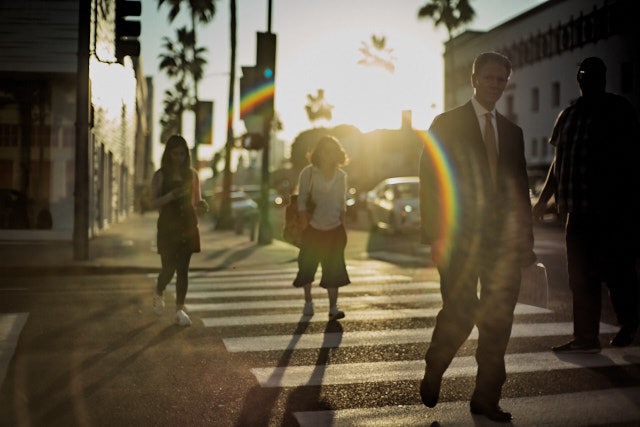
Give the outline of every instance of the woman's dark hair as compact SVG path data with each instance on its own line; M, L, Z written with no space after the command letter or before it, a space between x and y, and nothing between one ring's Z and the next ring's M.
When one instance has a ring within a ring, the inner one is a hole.
M313 166L318 166L319 162L319 154L322 150L327 149L335 149L335 166L340 167L345 165L348 163L349 159L346 153L339 142L338 139L332 136L327 135L320 138L312 152L308 156L309 160Z
M186 140L180 135L172 135L166 142L163 154L161 160L161 170L166 171L163 175L169 176L173 167L170 154L173 149L178 148L183 148L186 155L183 163L180 168L180 173L185 181L186 182L190 182L192 177L191 168L191 155Z

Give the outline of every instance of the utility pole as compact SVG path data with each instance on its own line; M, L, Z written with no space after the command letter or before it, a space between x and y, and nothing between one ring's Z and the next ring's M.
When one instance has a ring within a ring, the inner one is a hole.
M269 0L268 11L268 33L257 32L256 61L256 66L243 66L240 82L240 90L241 100L240 117L245 123L248 133L242 137L242 147L249 150L263 149L262 157L261 192L259 207L260 213L258 244L271 244L273 235L270 219L269 184L270 180L269 169L269 150L272 124L274 116L275 77L276 49L276 35L271 32L271 0Z
M260 215L258 244L272 244L273 232L270 217L269 186L270 179L269 166L270 141L271 135L271 128L274 116L274 98L270 100L271 108L263 117L263 137L264 143L262 157L262 173ZM257 66L266 62L270 67L273 79L275 79L275 65L276 35L271 33L272 11L272 0L268 0L267 33L262 35L258 40Z
M89 111L90 107L89 92L89 64L91 0L80 0L79 5L77 72L77 85L75 155L74 202L73 248L74 260L87 260L89 256L89 240L88 236L89 226L89 172L88 162L89 128Z

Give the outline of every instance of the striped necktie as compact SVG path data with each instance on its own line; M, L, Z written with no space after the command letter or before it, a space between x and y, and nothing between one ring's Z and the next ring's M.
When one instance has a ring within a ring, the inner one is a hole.
M495 186L497 175L497 170L498 156L496 144L496 138L494 128L492 122L493 113L486 113L485 116L484 138L485 148L486 149L489 167L493 183Z

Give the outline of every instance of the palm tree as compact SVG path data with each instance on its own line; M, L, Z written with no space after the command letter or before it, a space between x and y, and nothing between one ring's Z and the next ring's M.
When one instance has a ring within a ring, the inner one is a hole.
M165 36L163 47L166 51L159 55L160 62L159 69L165 71L168 76L177 80L175 94L169 91L165 92L165 115L175 114L176 118L164 117L165 123L177 120L178 123L177 130L181 131L182 127L182 113L187 109L194 109L196 100L192 101L190 92L187 83L190 78L194 80L202 77L204 66L207 62L203 55L206 51L206 47L195 47L195 38L193 32L186 29L186 27L182 27L176 31L177 41L173 41ZM168 104L172 104L174 108L166 108Z
M228 229L232 227L231 209L230 204L231 180L231 156L234 140L233 126L236 70L237 23L237 15L236 0L230 0L230 62L229 89L227 123L227 136L224 156L225 162L223 177L223 183L220 214L216 224L216 229Z
M177 84L174 91L168 90L165 91L165 97L163 101L164 107L163 113L160 119L161 131L160 140L165 141L173 134L182 134L182 113L185 109L184 102L186 98L184 86Z
M329 104L324 97L324 89L318 89L316 97L311 94L307 94L308 101L305 106L305 110L308 116L310 122L315 123L316 120L321 119L325 119L329 122L332 118L332 110L334 106Z
M418 12L418 18L429 18L434 22L434 26L445 25L449 37L448 41L451 47L451 59L452 69L451 78L453 90L451 92L453 96L453 103L456 104L456 89L457 91L453 44L451 44L453 37L453 32L457 29L473 20L475 16L475 11L470 4L470 0L430 0L430 2L421 7Z
M358 63L367 66L377 66L383 68L391 73L395 72L395 66L393 62L398 58L392 55L394 49L386 47L386 36L377 37L373 34L371 37L371 45L366 42L361 42L362 46L359 50L364 56Z
M216 11L215 4L215 0L157 0L159 9L166 1L169 7L168 19L171 24L179 13L183 5L186 5L189 9L191 21L191 31L193 39L193 47L197 46L197 33L196 29L198 23L207 24L213 20ZM206 61L200 64L199 72L197 67L191 71L191 76L193 80L194 90L194 109L198 101L198 84L203 75L203 68ZM198 142L194 137L193 161L197 166L197 152ZM198 58L198 53L194 51L193 57Z

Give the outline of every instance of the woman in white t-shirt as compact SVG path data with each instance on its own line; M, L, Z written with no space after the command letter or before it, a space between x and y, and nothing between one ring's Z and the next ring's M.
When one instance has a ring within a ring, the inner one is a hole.
M314 314L311 287L319 263L322 267L322 275L320 286L327 289L330 307L329 314L330 321L343 318L346 314L337 308L338 288L350 283L346 268L344 253L347 240L345 227L346 221L346 173L340 168L348 162L348 157L337 139L330 136L324 136L318 142L309 159L311 164L301 171L298 185L299 189L298 206L305 229L298 258L299 271L293 285L304 289L305 302L303 314L310 316Z

